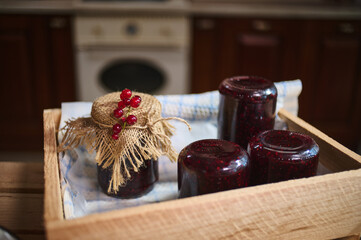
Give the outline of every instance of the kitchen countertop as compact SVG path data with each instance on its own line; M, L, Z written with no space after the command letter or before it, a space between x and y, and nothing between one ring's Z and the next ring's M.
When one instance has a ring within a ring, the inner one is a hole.
M361 6L360 2L352 4L348 3L339 3L329 0L330 4L320 0L311 1L303 0L294 0L290 1L280 0L260 0L250 1L244 0L212 1L200 0L196 1L178 0L170 0L162 2L151 2L147 1L129 2L123 2L117 1L107 2L72 0L0 0L0 12L5 13L33 13L48 14L57 13L80 14L95 14L99 15L104 14L146 14L183 15L232 16L247 16L287 18L308 18L357 19L361 19Z

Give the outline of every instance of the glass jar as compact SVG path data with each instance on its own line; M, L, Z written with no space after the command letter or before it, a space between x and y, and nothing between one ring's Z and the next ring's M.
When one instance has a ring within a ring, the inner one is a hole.
M103 168L102 165L97 165L98 177L98 181L101 188L104 193L112 197L123 198L134 198L142 196L149 192L153 189L155 182L159 179L158 162L152 159L144 160L144 165L139 168L138 173L130 169L131 178L127 181L125 186L120 186L117 193L112 192L108 193L108 189L110 181L112 176L113 170L113 164L106 168Z
M251 140L248 146L248 152L250 156L251 166L251 172L250 185L256 185L300 178L308 177L316 175L318 165L319 151L319 147L315 141L310 137L300 133L284 130L270 130L262 133L252 139Z
M180 152L178 160L178 180L179 198L187 197L210 193L226 190L244 187L248 186L249 178L249 158L247 152L237 144L228 141L216 139L207 139L194 142L187 146Z
M240 76L223 80L219 87L220 97L218 120L218 138L235 142L245 149L246 149L249 141L252 137L263 131L273 129L275 121L275 115L277 96L277 90L274 84L270 81L261 77L247 76Z

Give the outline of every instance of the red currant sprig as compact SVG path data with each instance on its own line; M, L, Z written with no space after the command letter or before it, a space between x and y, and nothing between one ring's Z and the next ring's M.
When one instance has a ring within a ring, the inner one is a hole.
M119 123L114 124L113 127L113 133L112 137L115 141L119 138L119 134L126 126L127 125L134 125L137 121L137 117L133 115L129 115L131 108L137 108L140 106L141 102L141 97L137 95L131 97L132 95L132 91L128 89L125 89L121 92L120 97L121 101L118 102L118 106L114 111L114 117L120 120Z
M129 115L126 119L126 123L129 125L134 125L137 121L137 120L136 116L132 115Z

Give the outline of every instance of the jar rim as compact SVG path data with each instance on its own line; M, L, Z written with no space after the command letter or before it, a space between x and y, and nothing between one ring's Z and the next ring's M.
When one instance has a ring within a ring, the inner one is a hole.
M217 172L220 174L223 172L232 172L247 165L248 165L249 159L248 154L242 147L235 143L230 141L219 139L205 139L197 141L190 144L183 149L179 155L179 159L187 168L192 169L197 171L212 172Z
M219 92L222 94L231 96L238 99L253 101L253 102L266 101L270 98L273 98L277 96L277 90L273 82L265 78L256 76L234 76L236 77L227 78L223 80L219 86Z
M312 158L319 154L319 147L317 143L308 135L293 131L285 130L269 130L261 133L256 137L252 139L250 145L253 145L260 149L263 149L269 152L274 153L273 155L278 158L286 160L292 157L292 159L305 159Z

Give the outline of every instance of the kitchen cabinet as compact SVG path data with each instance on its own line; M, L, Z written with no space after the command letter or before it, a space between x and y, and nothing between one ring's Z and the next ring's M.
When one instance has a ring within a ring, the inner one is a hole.
M61 102L75 100L75 90L73 49L71 33L71 16L37 15L10 15L1 14L0 19L0 100L2 105L0 123L0 150L12 151L23 150L42 150L43 140L42 113L44 109L59 107Z
M318 128L327 133L350 148L355 149L360 142L361 136L361 21L309 21L307 27L304 40L307 47L303 53L301 62L302 66L301 71L301 79L304 79L304 94L301 95L300 102L300 115Z
M201 16L193 19L192 86L192 92L202 92L217 89L219 84L224 78L239 75L255 75L262 76L276 82L300 78L303 83L303 89L299 99L299 116L348 147L355 150L361 138L361 21L353 20L346 21L338 20L288 19L238 18L234 17L226 18L209 18Z

